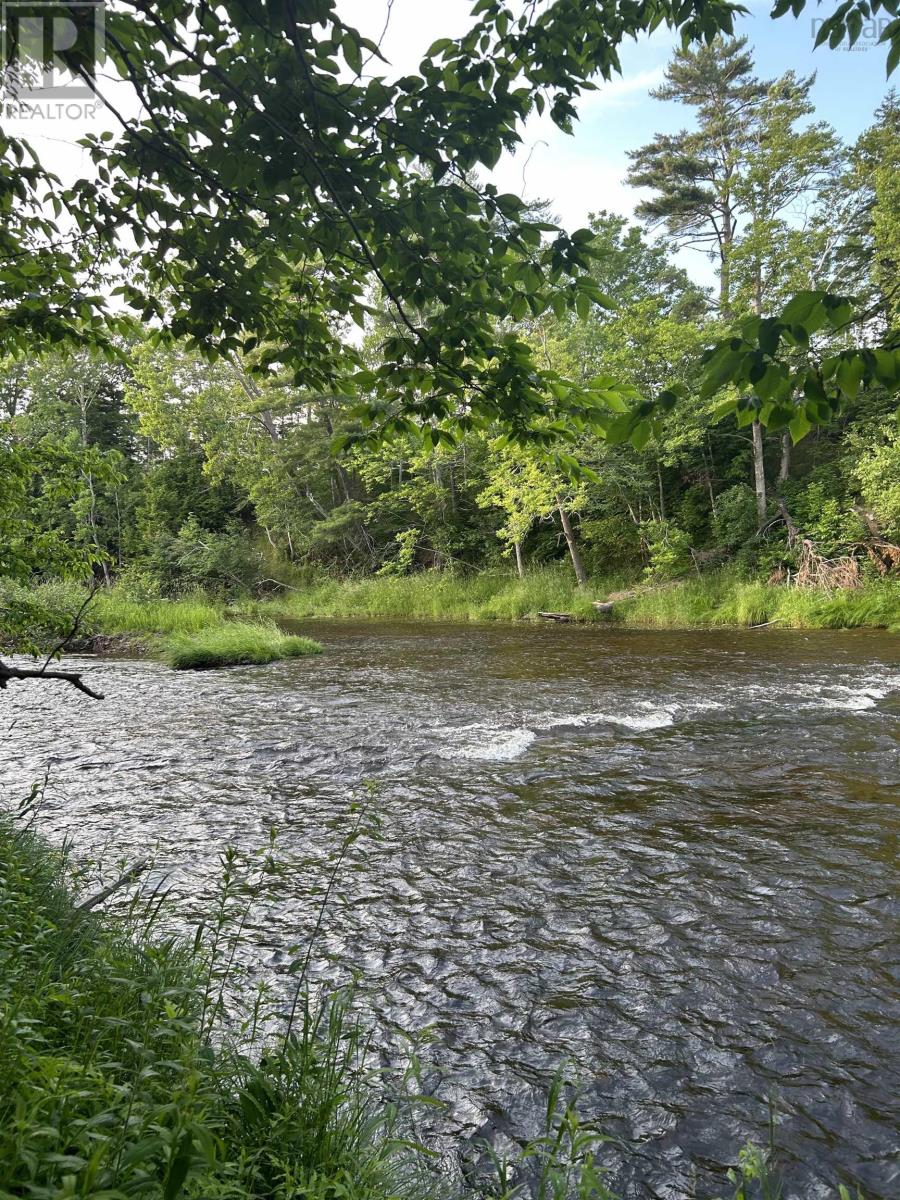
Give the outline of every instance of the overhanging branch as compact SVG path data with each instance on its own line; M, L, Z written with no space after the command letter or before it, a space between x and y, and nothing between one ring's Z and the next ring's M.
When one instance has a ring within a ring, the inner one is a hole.
M105 698L103 693L96 692L84 682L80 672L60 670L56 669L50 670L45 667L23 668L12 666L0 661L0 690L4 690L10 680L24 680L35 679L40 680L63 681L69 683L79 691L94 699L101 700Z

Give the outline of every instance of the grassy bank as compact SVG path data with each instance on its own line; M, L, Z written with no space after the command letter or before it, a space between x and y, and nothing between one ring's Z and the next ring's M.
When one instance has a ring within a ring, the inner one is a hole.
M426 573L404 577L351 580L328 580L264 601L241 604L241 611L261 616L301 619L320 617L480 621L536 618L539 612L563 612L585 621L611 621L628 627L681 629L776 624L795 629L876 627L900 631L900 581L874 581L859 589L827 592L745 581L725 573L664 586L640 585L636 597L618 602L610 614L599 613L592 604L622 585L617 581L593 580L584 588L577 587L569 576L553 569L531 573L525 580L500 575L454 576Z
M452 575L448 573L424 572L407 576L346 579L327 578L302 588L293 588L270 600L241 604L241 610L261 615L284 615L296 619L319 617L473 621L516 620L535 616L542 611L569 612L586 621L597 616L591 602L616 583L597 579L586 589L577 588L569 573L550 568L529 573L524 580L505 574Z
M73 643L75 648L91 648L95 641L101 650L116 650L158 657L176 669L208 668L248 664L265 664L282 659L319 653L323 647L310 639L283 635L274 622L262 616L240 620L223 604L199 593L182 599L136 598L116 587L96 593L82 615ZM53 583L30 589L0 581L0 645L4 643L2 615L4 605L14 605L30 614L24 637L30 645L44 650L58 644L71 632L73 615L80 610L87 592L73 584ZM8 649L20 649L13 640Z
M720 575L645 592L619 605L613 616L628 627L681 629L721 627L751 627L770 624L793 629L883 628L900 633L900 581L877 581L857 589L829 591L778 586L742 581Z
M84 618L82 633L120 639L128 647L140 646L180 669L258 663L320 651L317 642L284 636L274 624L281 618L300 620L320 618L446 621L455 622L537 619L540 612L568 613L580 621L616 624L628 628L692 629L770 625L794 629L882 628L900 633L900 580L874 580L857 589L826 591L748 581L726 571L666 585L638 584L633 597L616 602L611 613L598 612L593 603L623 587L619 579L592 579L584 589L576 586L569 573L553 568L532 572L524 579L502 574L457 575L429 571L407 576L340 579L325 577L265 599L247 599L226 604L201 595L174 600L132 598L119 587L97 593ZM30 592L38 624L45 622L40 644L53 644L84 597L83 589L47 584Z
M427 1194L412 1178L410 1157L398 1151L389 1115L372 1110L362 1067L360 1039L339 1003L316 1013L304 1006L291 1036L267 1043L265 1056L238 1052L216 1022L223 994L221 959L231 953L232 938L212 914L205 934L185 944L147 936L148 906L116 919L79 908L68 887L66 857L0 815L0 1134L0 1196L118 1198L139 1195L157 1200L304 1196L366 1200Z
M234 665L267 664L275 661L321 653L321 645L309 638L284 635L273 621L261 618L238 620L221 604L199 595L177 600L135 600L116 588L96 595L89 610L86 624L95 631L105 636L143 637L149 650L175 669L207 669Z
M322 645L306 637L284 635L273 622L229 621L191 633L175 633L164 639L162 652L163 660L176 669L201 669L244 664L264 664L279 660L321 653Z

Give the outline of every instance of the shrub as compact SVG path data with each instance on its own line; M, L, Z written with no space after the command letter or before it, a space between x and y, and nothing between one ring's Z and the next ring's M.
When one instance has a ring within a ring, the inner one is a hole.
M193 515L183 524L175 535L161 534L154 539L150 553L141 561L140 568L147 587L170 596L200 589L224 598L246 595L263 574L264 557L253 545L246 530L237 522L232 522L224 532L212 532L203 528Z
M718 545L725 549L734 551L755 537L757 526L756 502L753 490L745 484L737 484L720 494L716 499L716 507L713 522L714 534Z
M691 562L690 555L691 541L689 535L669 521L654 521L644 523L640 529L645 540L650 561L644 572L646 578L660 581L675 578L689 567Z
M593 573L627 569L641 558L641 539L639 529L630 518L619 515L583 520L580 527L583 559L588 570Z

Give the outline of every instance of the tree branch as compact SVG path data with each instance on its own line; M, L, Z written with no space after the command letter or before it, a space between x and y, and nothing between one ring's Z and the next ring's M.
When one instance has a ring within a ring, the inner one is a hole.
M78 905L73 912L77 914L88 912L113 895L115 891L126 884L131 882L145 872L150 864L148 860L142 860L125 871L119 878L96 894Z
M88 686L83 680L80 672L57 670L48 670L45 665L39 668L21 668L12 666L0 661L0 690L4 690L10 680L26 680L30 679L47 680L59 680L67 682L83 693L94 699L101 700L105 698L103 693L99 693Z

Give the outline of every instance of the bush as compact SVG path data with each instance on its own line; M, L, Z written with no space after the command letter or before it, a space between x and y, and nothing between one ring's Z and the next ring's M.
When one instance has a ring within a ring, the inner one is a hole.
M860 455L852 468L853 479L859 488L865 505L882 525L885 535L894 540L900 539L900 434L892 423L883 427L863 442Z
M676 577L685 571L691 564L690 552L691 540L688 534L669 521L653 521L644 523L641 528L650 561L644 572L645 577L657 581L669 580Z
M586 567L591 573L604 573L612 571L633 569L633 564L640 561L642 549L639 529L630 518L622 516L608 516L599 518L582 520L580 528L582 556Z
M757 519L755 495L752 489L745 484L737 484L719 495L716 499L716 507L713 522L713 529L717 544L724 549L734 551L755 537L757 529Z
M164 595L175 596L200 589L225 599L248 594L263 574L264 558L252 543L246 530L238 523L232 523L225 532L213 532L203 529L195 517L190 517L174 536L164 534L156 536L149 555L140 561L142 585Z
M88 593L86 588L73 583L60 582L30 586L0 577L0 649L6 652L45 653L71 631L75 617Z
M835 492L833 478L827 480L812 478L804 487L792 491L789 502L791 514L804 535L814 542L819 553L826 557L833 557L845 552L849 546L861 539L864 534L862 523L844 496Z

